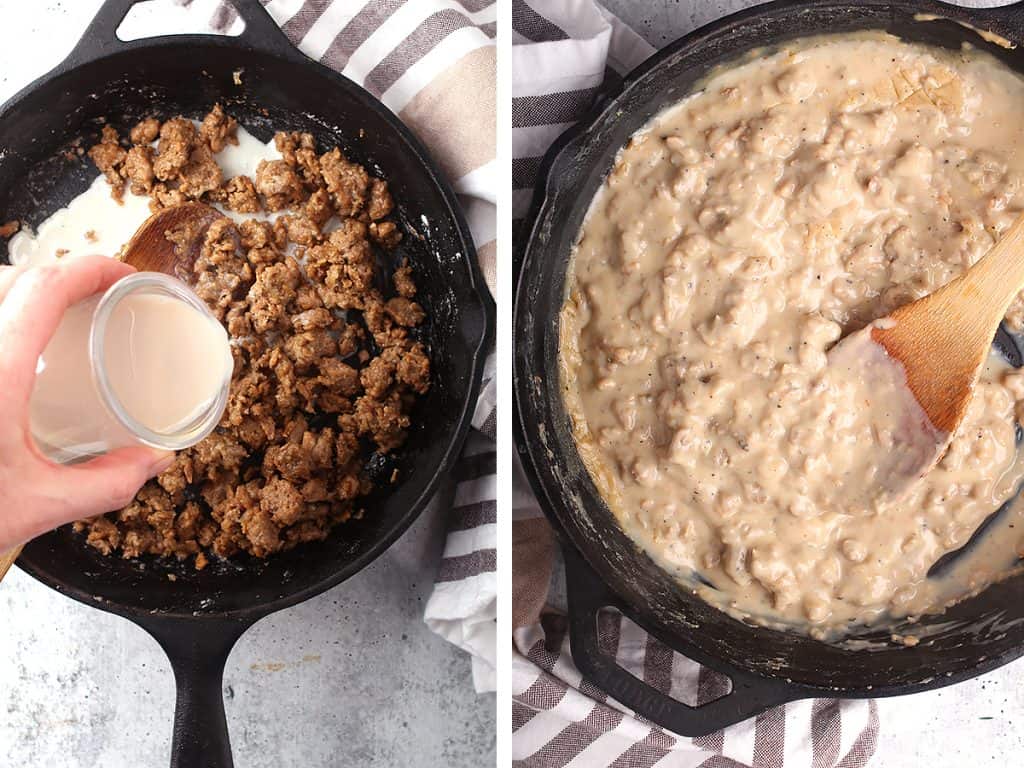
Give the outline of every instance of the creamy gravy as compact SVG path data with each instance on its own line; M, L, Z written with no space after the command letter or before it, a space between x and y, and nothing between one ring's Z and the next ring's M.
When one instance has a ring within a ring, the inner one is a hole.
M927 579L927 571L943 554L963 546L981 522L1015 493L1024 475L1015 440L1015 420L1024 410L1024 379L993 354L960 430L935 468L897 501L861 505L842 492L849 479L907 454L895 424L885 425L899 381L871 388L826 361L835 340L938 288L983 256L1024 207L1024 81L989 57L933 51L878 34L811 41L713 76L702 91L659 115L621 151L582 228L561 320L561 375L579 449L592 477L626 532L661 565L734 613L819 634L857 622L936 610L1006 572L1016 561L1019 541L1006 526L991 535L983 563L972 557L944 579ZM1006 319L1019 330L1024 304L1018 297Z

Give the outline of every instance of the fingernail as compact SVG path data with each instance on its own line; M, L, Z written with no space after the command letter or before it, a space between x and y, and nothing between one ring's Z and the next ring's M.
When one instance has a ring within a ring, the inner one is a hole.
M173 452L154 450L155 457L153 462L150 467L150 475L153 476L160 474L171 466L174 462L176 454Z

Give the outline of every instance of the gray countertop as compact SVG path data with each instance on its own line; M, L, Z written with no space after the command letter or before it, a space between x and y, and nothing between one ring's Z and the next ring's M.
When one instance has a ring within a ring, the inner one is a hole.
M429 510L391 550L351 580L319 597L262 620L243 637L230 656L225 675L225 706L238 768L278 768L282 766L434 766L476 768L495 765L495 696L474 693L468 657L429 631L421 619L443 543L443 512ZM174 698L173 677L168 663L154 640L129 622L61 596L14 569L0 586L0 691L0 765L30 768L148 768L168 765ZM57 63L69 50L99 5L99 0L0 1L0 102Z
M964 765L999 766L1008 764L1010 755L1019 755L1024 747L1024 734L1018 726L1024 719L1024 663L1018 661L986 675L949 688L910 696L879 700L881 729L876 755L870 764L871 768L907 768L911 766L929 766L933 768L959 768ZM686 33L721 16L759 3L748 0L603 0L605 6L615 13L653 45L660 47ZM978 7L1010 4L1004 1L960 0L959 5Z

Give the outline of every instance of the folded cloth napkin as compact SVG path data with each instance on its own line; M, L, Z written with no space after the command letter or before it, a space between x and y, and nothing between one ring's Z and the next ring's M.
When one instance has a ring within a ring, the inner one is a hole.
M308 56L336 70L374 94L422 139L458 194L471 229L487 285L495 296L496 194L499 178L496 156L496 68L495 45L497 10L494 0L260 0L291 41ZM472 421L473 428L455 473L454 487L440 492L431 505L449 505L447 538L433 593L426 606L425 619L431 629L472 655L474 684L478 692L495 690L496 632L496 391L495 365L493 348L486 363L482 389ZM214 32L238 34L244 26L233 5L222 0L176 0Z
M684 738L651 724L583 679L571 660L565 614L549 586L561 575L551 531L517 465L513 517L513 655L511 679L513 698L512 761L523 768L671 767L740 768L747 766L782 768L861 768L873 754L879 730L875 701L808 700L779 706L743 723L699 738ZM553 139L585 114L594 97L654 51L649 45L593 0L513 0L512 108L513 210L517 253L521 250L529 206L542 156ZM614 653L619 664L662 692L691 705L711 701L727 691L727 679L670 650L620 614L604 617L599 633L603 647Z

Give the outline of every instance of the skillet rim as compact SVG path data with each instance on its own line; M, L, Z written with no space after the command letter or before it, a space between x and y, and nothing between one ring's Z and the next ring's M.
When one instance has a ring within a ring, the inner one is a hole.
M668 60L698 49L707 37L718 36L730 28L757 24L761 18L794 14L807 9L849 11L871 8L888 11L889 21L896 22L898 12L911 15L934 14L938 21L951 21L965 27L962 34L978 48L997 53L981 44L980 30L997 32L1016 44L1024 44L1024 0L1017 0L1001 6L977 8L951 5L940 0L845 0L773 0L719 17L666 44L624 76L619 87L601 94L592 108L552 143L541 163L531 201L515 285L513 332L516 338L513 350L513 435L527 480L562 547L567 547L598 583L593 591L605 597L588 595L577 602L588 603L603 599L605 606L617 609L663 643L706 666L735 679L755 679L760 686L781 686L790 689L785 701L816 696L856 698L873 698L931 690L971 679L1024 656L1024 641L1001 654L985 657L948 675L924 677L920 682L855 687L792 680L783 668L772 674L761 667L729 661L706 650L684 634L661 623L654 608L638 607L604 577L609 570L575 519L575 514L560 491L561 479L549 469L551 461L545 454L553 449L574 454L585 474L583 483L614 520L572 444L566 446L556 435L540 439L541 432L548 433L553 416L548 410L541 412L531 404L547 397L546 390L534 397L529 379L537 375L523 363L539 360L543 366L545 354L534 350L538 329L550 328L552 310L539 311L530 303L528 271L539 272L544 259L560 256L560 249L537 241L550 238L541 231L554 205L553 198L563 194L556 169L573 161L568 157L586 147L588 137L606 123L633 89ZM570 598L570 617L574 650L582 619L574 615ZM739 62L756 47L735 50L725 62ZM827 30L795 34L792 39L840 34ZM748 633L767 629L741 621ZM729 617L725 613L690 592L690 597ZM528 355L521 339L528 337L531 350ZM1024 78L1024 67L1010 67ZM793 635L799 640L814 641L807 635ZM576 202L576 206L590 205L589 199Z
M389 549L422 513L455 466L470 429L472 417L480 391L489 342L494 336L496 305L484 281L471 231L454 191L423 144L401 120L378 99L349 78L308 57L295 48L290 51L279 45L256 46L245 36L223 36L210 34L164 35L125 42L118 40L116 47L93 56L82 52L87 42L87 33L65 60L18 91L0 106L0 122L20 107L25 98L65 77L73 77L83 69L114 59L160 49L180 49L184 54L198 47L225 49L243 56L258 56L278 60L286 65L305 67L328 79L348 100L354 100L359 107L372 110L395 132L420 165L439 194L461 242L463 254L459 273L479 306L462 308L480 311L479 325L468 344L472 358L468 391L440 462L435 466L413 502L384 535L325 579L289 593L287 581L279 586L288 594L240 608L217 611L158 611L119 603L102 596L65 584L49 574L45 564L37 562L30 552L23 552L15 564L39 582L79 602L146 624L156 619L167 619L253 622L278 611L306 601L351 578ZM40 541L55 534L49 531L33 541Z

